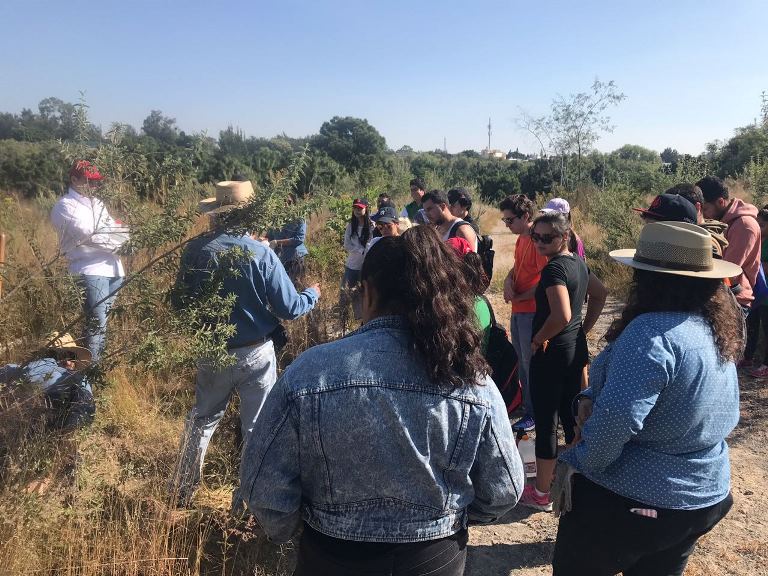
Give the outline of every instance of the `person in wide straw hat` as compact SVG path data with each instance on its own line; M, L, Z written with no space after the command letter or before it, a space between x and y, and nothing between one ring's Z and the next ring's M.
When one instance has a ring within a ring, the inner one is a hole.
M681 222L653 222L643 228L636 248L611 251L610 258L635 270L624 310L605 335L609 344L593 362L590 372L590 388L578 400L580 439L560 457L557 476L565 479L554 503L561 516L553 561L554 575L682 574L698 538L709 531L726 515L732 505L728 451L725 439L739 420L738 383L735 362L743 351L743 316L722 279L739 275L740 266L713 258L709 232L695 225Z
M32 359L22 364L10 364L0 367L0 390L12 394L22 393L25 389L33 394L42 393L46 401L46 405L52 409L49 420L49 425L56 428L73 429L89 423L94 416L95 406L90 385L84 371L92 362L92 351L78 345L70 334L54 332L44 338L42 347L33 355Z
M252 183L248 180L243 181L235 180L218 182L215 187L215 196L204 199L199 202L198 207L201 213L213 215L225 213L234 208L242 205L248 202L254 195L254 189Z

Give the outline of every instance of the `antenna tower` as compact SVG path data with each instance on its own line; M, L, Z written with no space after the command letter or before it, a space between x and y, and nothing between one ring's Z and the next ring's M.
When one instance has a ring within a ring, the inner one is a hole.
M491 138L492 130L491 119L489 116L489 120L487 128L488 128L488 150L490 154L491 148Z

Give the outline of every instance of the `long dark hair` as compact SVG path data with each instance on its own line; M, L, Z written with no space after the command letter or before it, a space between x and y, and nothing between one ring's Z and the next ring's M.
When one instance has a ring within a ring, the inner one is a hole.
M431 380L437 385L453 388L476 383L480 374L488 374L488 366L481 352L481 335L475 319L474 294L465 277L465 267L459 258L440 239L436 231L430 226L418 226L405 231L402 236L381 238L369 251L362 266L361 280L370 283L378 296L377 307L381 312L401 315L407 318L413 337L413 346L424 360Z
M349 222L351 229L351 237L357 236L360 242L363 247L367 246L368 240L370 239L372 232L371 227L371 222L368 213L368 209L366 208L363 216L365 224L359 234L358 229L359 224L358 219L353 212Z
M720 359L724 361L736 361L740 356L743 349L742 315L722 280L683 276L635 269L626 305L620 317L615 320L606 334L607 341L614 342L631 321L642 314L652 312L687 312L701 315L710 326Z
M473 294L480 296L488 289L489 281L483 267L482 258L475 252L470 252L464 255L463 260L465 268L465 275L468 283Z

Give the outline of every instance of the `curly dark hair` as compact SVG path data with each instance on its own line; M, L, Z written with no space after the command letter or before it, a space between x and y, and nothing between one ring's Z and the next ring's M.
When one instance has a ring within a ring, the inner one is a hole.
M503 211L506 210L510 211L520 218L526 214L532 219L533 219L536 209L535 204L526 196L522 194L518 194L506 197L499 205L499 210Z
M615 341L632 320L645 313L654 312L687 312L701 315L710 326L721 361L736 361L741 355L743 348L742 312L738 308L722 280L683 276L635 269L627 301L621 316L614 321L606 334L606 341L611 342Z
M489 280L485 272L480 255L475 252L470 252L465 254L463 260L466 271L465 275L470 288L475 295L480 296L486 291L489 285Z
M481 351L482 338L476 320L474 309L475 294L465 278L465 267L452 250L441 241L436 231L431 226L417 226L406 231L401 236L383 238L371 247L364 261L361 273L361 281L370 283L377 294L377 308L381 313L402 315L408 320L413 336L413 347L425 361L429 377L436 385L454 389L469 384L476 384L480 375L490 373Z

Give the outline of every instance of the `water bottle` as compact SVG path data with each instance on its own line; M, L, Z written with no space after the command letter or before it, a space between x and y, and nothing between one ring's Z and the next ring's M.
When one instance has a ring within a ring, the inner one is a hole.
M536 470L535 443L527 434L524 434L518 444L518 450L522 460L526 477L529 478L536 477Z

